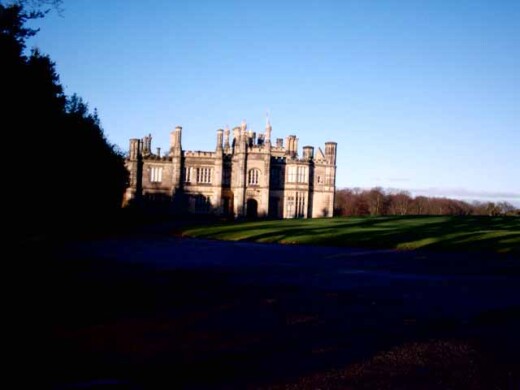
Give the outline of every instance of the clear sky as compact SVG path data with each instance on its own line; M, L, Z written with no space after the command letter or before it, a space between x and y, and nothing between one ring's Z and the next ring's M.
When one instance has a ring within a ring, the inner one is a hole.
M67 94L77 93L98 110L108 140L126 151L129 138L153 134L153 146L167 149L170 131L177 125L183 126L183 148L189 150L214 150L217 128L238 125L244 118L255 132L263 132L266 109L270 114L274 139L297 134L300 148L305 145L322 146L327 140L338 142L337 187L367 187L402 188L416 193L497 201L505 200L520 206L520 1L492 0L414 0L224 1L64 0L61 16L54 12L33 24L42 28L39 34L28 42L53 58Z

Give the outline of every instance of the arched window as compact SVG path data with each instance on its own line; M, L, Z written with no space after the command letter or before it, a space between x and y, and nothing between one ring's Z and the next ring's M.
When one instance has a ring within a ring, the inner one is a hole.
M250 169L248 173L248 185L257 185L259 184L260 176L260 171L257 169Z

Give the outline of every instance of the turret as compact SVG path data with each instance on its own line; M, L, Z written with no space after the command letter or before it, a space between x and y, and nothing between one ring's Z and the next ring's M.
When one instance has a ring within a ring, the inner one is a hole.
M325 157L328 163L334 165L336 164L337 144L336 142L326 142L325 145Z
M272 128L272 127L270 123L269 117L268 115L266 119L265 136L265 143L270 143Z

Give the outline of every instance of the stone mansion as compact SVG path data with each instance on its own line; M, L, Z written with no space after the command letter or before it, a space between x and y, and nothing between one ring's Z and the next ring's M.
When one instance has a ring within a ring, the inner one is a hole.
M337 143L326 141L324 151L320 147L316 152L312 146L304 146L302 154L298 155L298 138L294 135L288 136L285 141L279 137L272 145L271 138L272 127L267 119L264 134L258 134L248 129L245 121L231 131L227 128L217 130L215 151L184 151L181 144L182 129L179 125L171 132L169 152L162 155L159 149L153 154L150 135L140 139L131 139L126 165L130 173L130 185L125 195L125 202L142 202L148 204L160 204L173 212L185 212L240 217L303 218L332 217L334 208Z

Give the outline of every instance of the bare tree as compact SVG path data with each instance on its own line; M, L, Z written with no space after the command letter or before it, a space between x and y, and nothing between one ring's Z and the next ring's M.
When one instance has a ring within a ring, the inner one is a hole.
M410 193L403 191L390 195L390 199L389 212L394 215L408 215L411 208L412 200Z
M381 187L375 187L366 193L366 199L368 206L368 208L370 215L382 215L386 214L387 204L387 198L384 191Z
M511 204L511 203L503 201L505 202L499 202L497 205L497 206L500 210L501 215L515 215L516 208Z
M393 189L386 191L380 187L376 187L369 190L364 190L360 188L346 188L337 191L335 210L335 214L347 216L356 215L453 215L461 216L468 215L480 215L495 216L502 215L514 216L520 215L520 209L507 202L477 202L469 203L461 200L446 198L419 196L413 198L409 192Z

